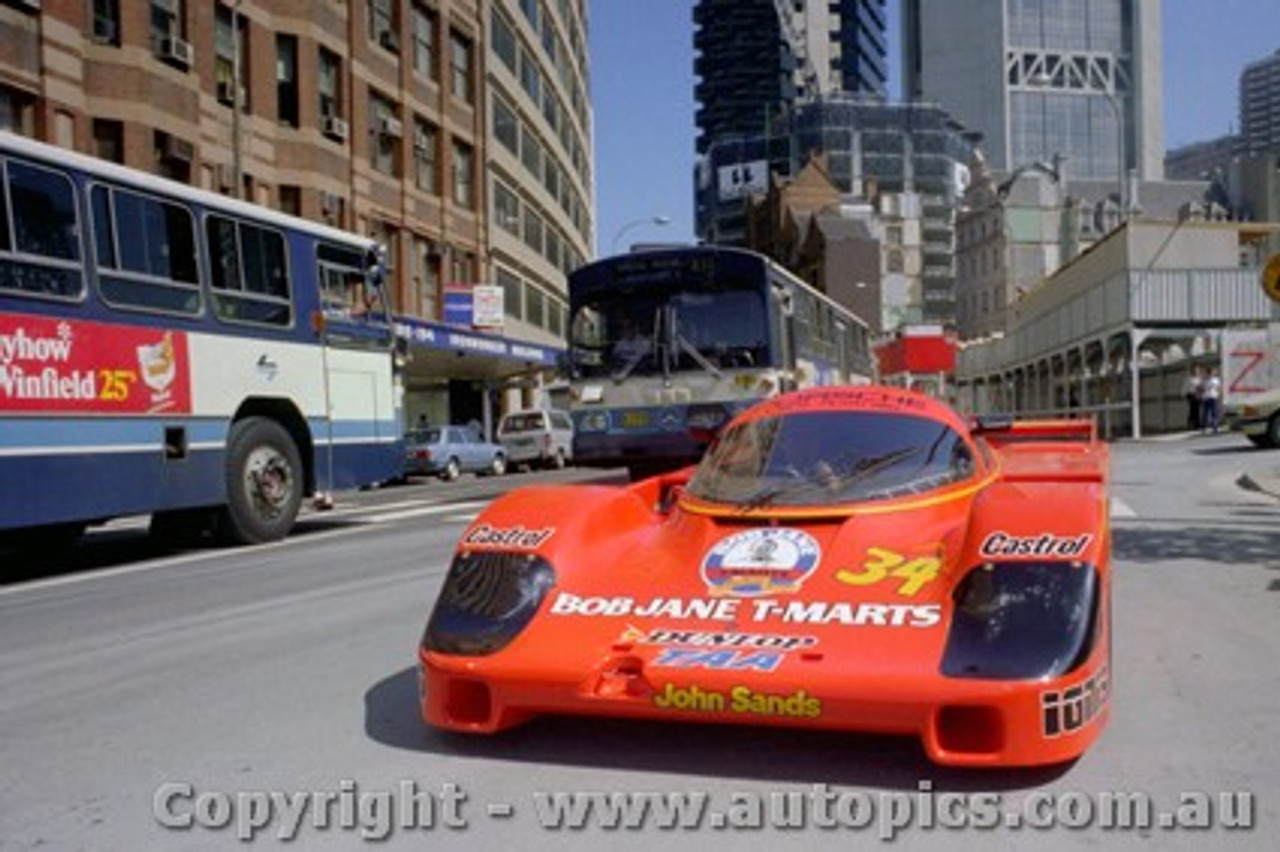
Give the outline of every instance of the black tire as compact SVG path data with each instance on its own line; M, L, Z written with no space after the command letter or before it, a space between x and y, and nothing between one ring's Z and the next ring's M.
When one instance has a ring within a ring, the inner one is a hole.
M567 465L564 450L559 448L554 451L553 457L549 460L548 467L555 470L563 470Z
M460 474L460 465L457 459L451 457L446 463L444 468L440 475L443 480L448 481L456 480Z
M1246 434L1246 438L1256 447L1264 449L1269 449L1272 445L1267 434L1251 435L1253 434Z
M186 546L198 543L214 530L218 520L215 512L207 507L194 509L173 510L154 513L151 518L148 531L151 538L165 545Z
M1280 411L1270 417L1266 434L1267 440L1265 446L1269 448L1280 448Z
M505 456L501 454L497 454L494 458L487 473L493 476L501 476L505 474L507 470L507 464Z
M302 501L304 486L303 469L299 452L291 436L278 422L262 417L250 417L233 424L228 440L225 472L228 502L221 514L220 530L228 540L242 544L254 544L280 540L288 534L294 524Z

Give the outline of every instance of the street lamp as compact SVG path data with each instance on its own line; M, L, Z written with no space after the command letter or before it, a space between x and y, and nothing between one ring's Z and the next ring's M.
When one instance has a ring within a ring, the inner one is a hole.
M611 253L616 255L618 245L623 236L631 230L642 225L650 224L658 226L664 226L668 224L672 221L671 217L666 215L655 215L650 217L641 219L634 220L625 224L616 232L611 244Z
M1126 182L1126 152L1123 109L1113 81L1109 89L1091 90L1088 94L1101 94L1106 100L1113 112L1116 128L1117 155L1118 159L1117 170L1118 201L1120 210L1120 218L1122 222L1127 219L1130 211L1126 199L1127 191ZM1044 90L1054 89L1052 76L1042 72L1027 77L1028 84L1033 88Z

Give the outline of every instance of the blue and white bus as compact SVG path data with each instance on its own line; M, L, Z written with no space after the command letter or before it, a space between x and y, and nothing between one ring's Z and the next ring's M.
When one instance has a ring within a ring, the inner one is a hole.
M579 268L569 275L571 411L575 426L574 457L578 466L627 467L633 479L692 463L700 457L711 435L732 416L755 401L787 390L814 385L871 382L873 373L868 327L860 318L763 255L736 248L702 246L647 250L605 258Z
M383 295L383 250L371 240L0 131L0 532L24 531L22 541L48 541L116 516L150 513L153 533L186 537L213 530L232 542L253 543L280 539L291 530L304 497L392 479L404 465L399 390L391 322Z

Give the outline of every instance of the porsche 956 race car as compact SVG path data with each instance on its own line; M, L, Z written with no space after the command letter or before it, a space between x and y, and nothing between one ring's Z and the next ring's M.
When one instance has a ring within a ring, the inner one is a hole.
M872 386L810 389L774 397L741 413L722 430L698 466L627 485L545 485L520 488L494 501L462 534L420 644L421 714L434 727L477 733L495 733L542 713L797 726L916 735L937 763L972 766L1035 765L1073 760L1098 738L1108 718L1110 692L1109 453L1090 420L967 422L947 405L914 392Z

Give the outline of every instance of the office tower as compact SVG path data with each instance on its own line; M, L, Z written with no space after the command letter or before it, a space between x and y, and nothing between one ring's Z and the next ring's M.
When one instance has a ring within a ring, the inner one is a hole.
M992 168L1007 173L1031 162L1050 162L1056 154L1065 158L1070 176L1123 185L1126 174L1147 182L1163 177L1163 137L1161 16L1159 0L1064 0L1052 4L1000 0L903 0L904 96L939 104L969 129L983 134L982 147Z
M795 103L840 91L883 98L886 92L886 0L699 0L694 6L697 150L704 158L695 180L702 183L726 161L731 169L745 156L765 167L737 171L739 193L714 210L698 205L696 226L699 234L740 239L743 233L741 194L763 189L770 170L790 175L788 128ZM717 149L728 144L736 147L727 160ZM752 147L749 155L739 151L744 144ZM723 216L733 221L713 223Z
M1280 151L1280 50L1264 59L1247 64L1240 77L1239 90L1239 105L1241 128L1241 147L1247 152Z

